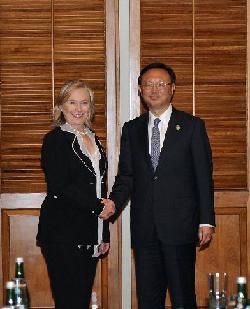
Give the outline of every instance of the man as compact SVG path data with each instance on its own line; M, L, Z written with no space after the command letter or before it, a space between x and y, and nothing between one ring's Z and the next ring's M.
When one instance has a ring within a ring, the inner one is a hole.
M172 68L160 63L154 63L145 67L141 72L138 80L140 96L149 111L137 118L126 123L123 127L119 165L119 171L110 196L111 201L104 201L110 208L115 206L118 215L128 198L131 197L131 235L135 258L138 304L140 309L161 309L165 308L166 289L169 289L172 308L196 309L195 284L195 267L196 245L198 240L201 247L207 244L211 239L215 224L213 201L212 157L211 150L204 123L201 119L175 109L171 104L175 89L176 77Z

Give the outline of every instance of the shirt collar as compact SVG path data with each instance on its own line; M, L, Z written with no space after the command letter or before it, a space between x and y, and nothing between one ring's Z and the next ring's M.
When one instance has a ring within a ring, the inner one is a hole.
M165 125L166 124L167 126L170 119L172 112L172 105L170 102L170 104L166 111L162 114L161 115L160 117L157 117L156 116L152 114L153 113L149 111L149 125L152 126L154 125L154 120L157 118L158 118L162 121L160 122Z
M60 126L62 131L64 131L75 134L76 135L80 136L79 131L78 131L72 127L69 123L65 122L67 123L64 123L64 124ZM86 132L89 136L93 135L93 134L88 127L85 127Z

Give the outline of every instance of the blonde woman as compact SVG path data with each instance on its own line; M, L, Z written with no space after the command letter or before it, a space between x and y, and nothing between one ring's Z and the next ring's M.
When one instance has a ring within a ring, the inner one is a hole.
M109 232L108 221L103 220L115 211L111 207L103 205L103 198L106 198L106 184L107 162L104 150L98 138L91 129L91 125L94 114L94 95L92 90L81 80L68 81L62 88L56 103L54 115L56 126L53 130L46 134L44 138L41 155L41 163L44 171L47 184L47 195L42 205L39 222L37 239L44 255L47 265L56 309L88 309L99 255L109 252Z

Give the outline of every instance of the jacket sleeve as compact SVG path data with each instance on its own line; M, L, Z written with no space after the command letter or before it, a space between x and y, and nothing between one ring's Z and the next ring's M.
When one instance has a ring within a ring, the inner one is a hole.
M196 186L198 197L199 208L200 216L200 224L210 224L215 226L214 201L214 196L213 175L212 177L213 170L212 157L212 153L204 122L204 121L198 118L194 125L194 129L192 137L192 142L191 146L192 152L193 163L195 175Z
M114 216L111 221L112 221L120 214L124 207L130 196L131 191L133 182L133 168L131 151L131 147L130 143L129 136L128 124L126 122L123 127L121 139L120 155L119 158L118 172L111 192L109 198L115 202L116 212Z
M46 135L43 142L41 157L41 164L44 171L49 192L57 196L64 201L64 205L71 207L74 207L85 212L87 211L97 215L101 213L103 206L100 199L96 197L94 185L90 185L88 181L83 182L81 175L73 176L70 167L70 158L67 156L71 155L67 150L67 145L62 137ZM89 194L91 189L94 194Z

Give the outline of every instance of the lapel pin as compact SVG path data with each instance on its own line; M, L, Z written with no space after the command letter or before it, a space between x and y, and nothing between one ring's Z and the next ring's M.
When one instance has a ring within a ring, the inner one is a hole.
M181 127L178 123L176 126L176 130L179 131L180 131Z

